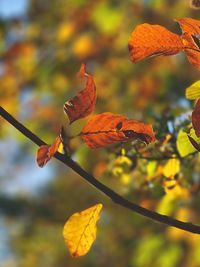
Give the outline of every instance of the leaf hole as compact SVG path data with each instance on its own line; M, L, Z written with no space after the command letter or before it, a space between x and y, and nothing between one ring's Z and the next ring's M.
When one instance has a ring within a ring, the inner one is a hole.
M193 35L192 36L193 40L199 49L200 49L200 44L199 35L197 34Z
M138 134L136 133L132 130L126 130L122 132L124 133L124 135L128 138L133 138L137 137Z
M122 122L120 122L116 125L116 129L119 130L122 128Z

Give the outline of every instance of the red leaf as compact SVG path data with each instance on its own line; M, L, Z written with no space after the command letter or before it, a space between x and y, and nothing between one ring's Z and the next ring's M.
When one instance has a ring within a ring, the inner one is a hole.
M139 139L147 143L155 142L155 135L152 128L151 124L146 124L133 120L129 120L125 117L121 115L115 115L111 113L107 112L101 114L95 115L90 119L80 134L81 137L90 148L96 148L103 147L109 144L119 141L128 141L134 139Z
M194 111L192 113L192 124L195 131L196 136L199 137L200 137L200 99L198 99L197 103L196 103Z
M200 21L198 20L193 19L189 18L181 18L183 19L178 19L176 20L180 26L182 30L182 36L181 36L185 51L188 59L191 64L199 69L200 69Z
M39 167L43 167L54 155L58 149L59 146L61 142L60 137L57 137L55 141L52 145L44 145L40 146L40 147L37 152L37 158L36 156L37 162Z
M166 55L173 55L178 53L182 50L183 46L181 38L177 35L169 31L165 28L159 25L151 25L146 23L140 25L136 27L134 31L133 31L129 40L129 47L130 57L133 62L137 62L141 60L151 56Z
M86 73L86 68L85 64L82 64L79 72L79 76L83 78L86 78L86 84L85 88L81 91L74 97L68 101L64 104L64 112L68 115L70 122L70 124L76 120L88 116L94 109L96 101L96 87L92 76L91 75Z

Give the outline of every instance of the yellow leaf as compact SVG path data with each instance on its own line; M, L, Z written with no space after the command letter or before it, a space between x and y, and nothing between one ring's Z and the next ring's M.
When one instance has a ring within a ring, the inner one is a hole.
M149 182L153 181L158 178L159 180L160 178L160 177L163 173L163 167L162 165L158 165L157 162L153 161L150 162L148 163L147 168L147 175L145 179L147 179L145 180ZM150 163L150 165L148 164Z
M122 166L115 166L112 170L112 174L117 177L122 175L123 174L123 170Z
M169 238L175 241L178 241L183 240L190 244L191 245L197 245L198 242L199 244L199 236L176 228L174 227L168 227L167 232L167 236L168 234ZM176 219L186 222L192 222L194 218L193 217L194 215L192 210L186 207L180 207L176 212L176 214L174 215Z
M181 157L184 157L188 155L197 151L190 142L188 138L187 133L182 129L181 129L178 134L176 143L177 149ZM199 144L200 144L200 138L197 137L194 131L194 129L191 129L190 134L191 137Z
M61 142L58 147L57 151L62 154L64 154L64 147L62 142Z
M115 164L118 165L124 165L131 166L132 165L132 161L129 159L131 158L129 158L124 155L123 155L121 156L120 156L116 159Z
M172 197L174 197L174 199L181 199L185 200L189 199L190 195L190 193L188 189L181 186L182 185L177 184L177 181L175 180L171 180L169 181L165 181L165 183L163 184L165 192Z
M173 178L178 172L179 174L180 168L180 160L176 158L171 158L173 159L169 159L164 167L163 171L163 175L168 178L171 178L169 177Z
M70 253L73 257L77 257L85 255L89 250L91 246L96 238L96 230L97 232L96 224L99 218L99 215L101 210L103 206L102 204L97 204L83 211L73 214L69 219L64 226L63 233L65 241L66 244L70 252Z
M157 212L164 215L171 215L173 212L175 206L174 203L175 199L174 196L173 196L169 194L165 194L161 199L158 204L157 208L156 209Z
M192 84L192 85L187 88L186 89L186 93L185 91L186 98L190 100L194 100L200 98L200 80L196 82Z
M157 161L149 161L147 164L147 175L149 176L153 176L156 172L157 165Z
M123 184L126 185L130 184L131 180L131 175L124 173L123 174L121 177L121 179L120 179Z

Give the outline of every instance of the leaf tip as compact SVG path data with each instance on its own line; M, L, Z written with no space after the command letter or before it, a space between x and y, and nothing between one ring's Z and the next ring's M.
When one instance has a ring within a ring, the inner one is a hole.
M79 71L77 75L78 77L82 77L82 78L86 76L87 75L86 70L86 64L85 63L81 63L81 65Z

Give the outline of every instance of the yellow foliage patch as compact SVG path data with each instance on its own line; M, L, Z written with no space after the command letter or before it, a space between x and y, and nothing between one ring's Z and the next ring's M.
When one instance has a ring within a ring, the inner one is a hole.
M93 55L95 53L96 49L94 41L90 35L88 34L82 34L84 35L80 35L79 39L78 37L77 39L75 43L74 42L73 51L74 53L77 57L82 58Z
M169 177L173 178L178 172L179 174L180 168L180 160L176 158L171 158L173 159L169 159L165 165L163 171L163 175L168 178L171 178Z
M75 26L73 22L64 22L60 24L57 31L57 35L56 38L59 43L63 43L67 41L71 38L75 31Z
M169 181L165 181L163 185L164 189L166 193L166 194L170 195L176 199L181 199L185 200L189 199L190 195L190 193L188 189L183 187L184 186L179 185L176 180L173 180Z

